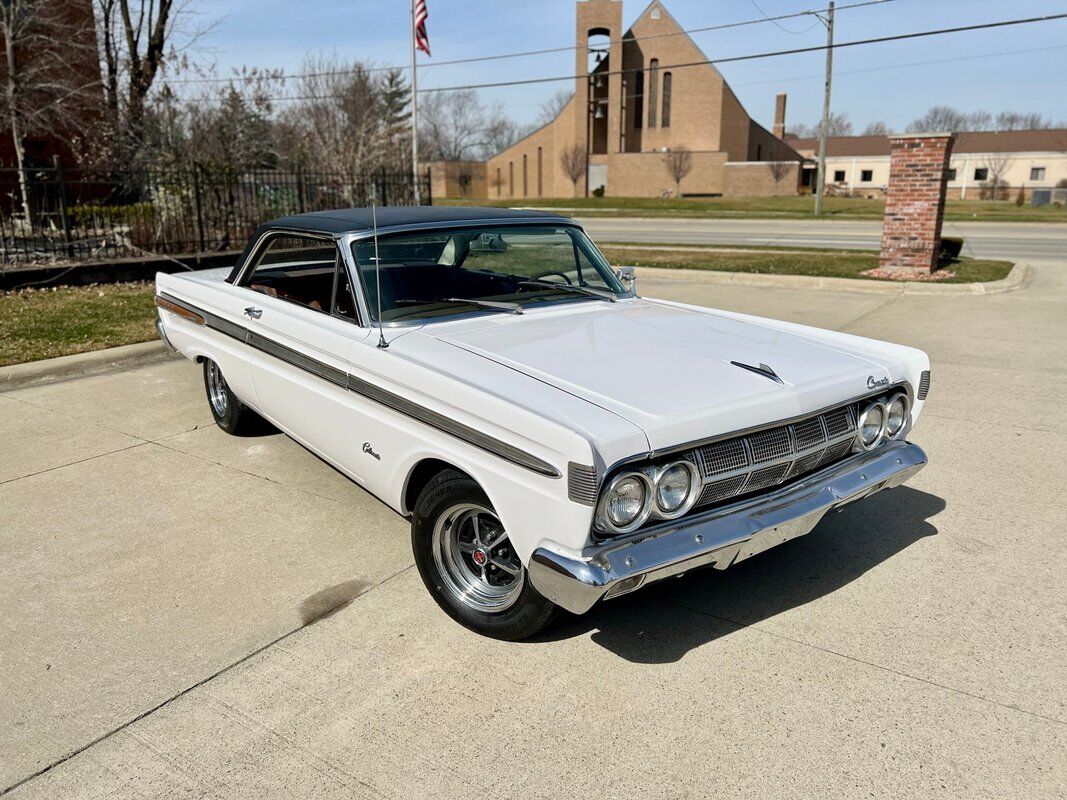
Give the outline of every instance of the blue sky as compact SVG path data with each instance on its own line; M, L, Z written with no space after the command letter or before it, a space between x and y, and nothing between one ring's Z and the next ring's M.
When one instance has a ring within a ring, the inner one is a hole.
M898 129L936 103L964 109L1036 111L1057 121L1067 120L1067 19L1015 27L840 50L835 53L833 111L847 113L858 130L871 120L881 120ZM204 21L217 14L222 17L193 58L206 63L213 61L223 75L236 66L278 67L297 73L307 52L323 52L384 65L409 62L409 0L232 0L197 6ZM574 67L570 52L476 64L421 68L436 61L573 44L574 0L428 0L432 60L420 54L420 88L570 74ZM1067 12L1067 1L897 0L880 6L841 11L837 16L836 39L842 41L1020 17ZM753 118L770 127L776 92L787 91L789 121L814 123L820 113L824 56L822 52L724 65L719 67ZM824 43L825 28L804 18L693 35L710 59ZM752 0L664 0L664 4L685 29L761 17ZM481 90L484 100L500 100L514 119L524 123L535 119L541 103L568 82ZM766 14L775 15L824 6L822 0L755 0ZM648 3L627 0L622 14L627 26ZM892 68L897 65L945 59L966 59L931 65Z

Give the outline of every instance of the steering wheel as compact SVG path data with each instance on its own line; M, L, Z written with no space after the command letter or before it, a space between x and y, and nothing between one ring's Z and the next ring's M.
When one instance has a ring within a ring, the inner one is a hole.
M549 276L559 276L565 281L567 285L573 285L573 283L567 275L558 271L546 271L530 277L533 280L540 280Z

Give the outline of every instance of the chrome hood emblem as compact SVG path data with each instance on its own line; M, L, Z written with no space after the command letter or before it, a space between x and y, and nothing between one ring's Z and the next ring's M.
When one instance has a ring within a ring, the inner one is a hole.
M761 363L757 367L736 361L731 361L730 364L763 376L779 384L784 384L784 382L775 372L771 367L765 364Z
M874 389L889 386L890 382L889 377L884 377L880 379L877 379L872 375L867 378L867 388Z

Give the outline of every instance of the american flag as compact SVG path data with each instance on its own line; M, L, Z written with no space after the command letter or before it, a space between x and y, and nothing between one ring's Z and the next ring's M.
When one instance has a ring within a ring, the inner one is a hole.
M414 32L416 45L417 49L424 51L429 57L430 53L429 41L426 27L426 21L428 17L428 13L425 0L416 0L414 7Z

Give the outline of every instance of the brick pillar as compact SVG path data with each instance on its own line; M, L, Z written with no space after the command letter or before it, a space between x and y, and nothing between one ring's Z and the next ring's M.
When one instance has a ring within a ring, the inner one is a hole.
M925 133L890 136L891 160L881 244L880 268L884 270L920 270L929 273L937 269L949 162L955 136L951 133Z

